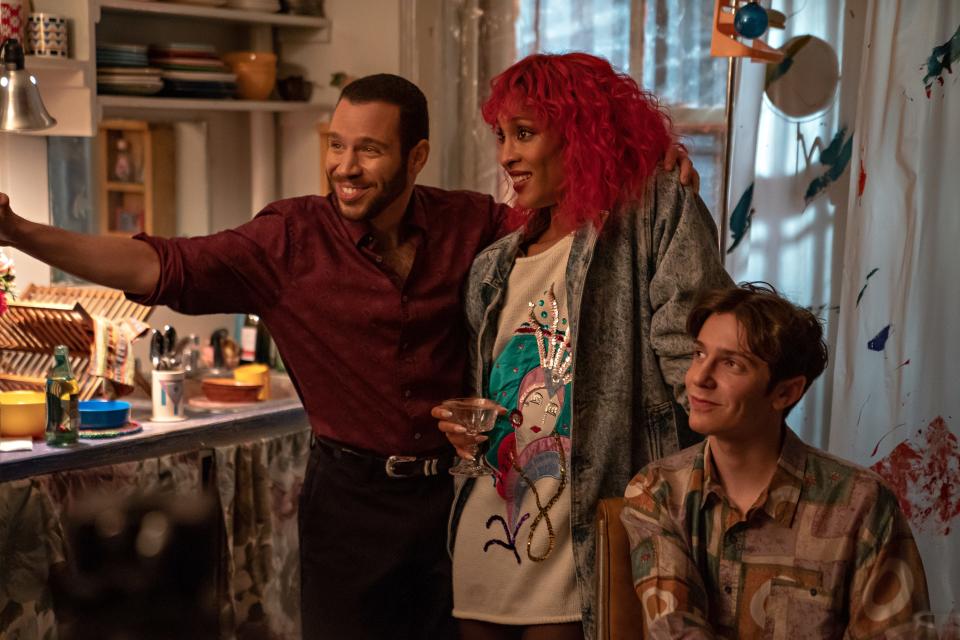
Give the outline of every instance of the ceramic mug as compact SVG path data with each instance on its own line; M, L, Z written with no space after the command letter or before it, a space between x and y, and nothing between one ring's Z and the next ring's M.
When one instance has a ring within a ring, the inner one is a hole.
M18 39L22 45L24 42L24 27L26 22L28 9L18 0L4 0L0 2L0 43L12 38Z
M185 409L186 400L184 390L185 371L181 370L153 370L152 375L152 401L153 413L151 420L155 422L169 422L186 420Z

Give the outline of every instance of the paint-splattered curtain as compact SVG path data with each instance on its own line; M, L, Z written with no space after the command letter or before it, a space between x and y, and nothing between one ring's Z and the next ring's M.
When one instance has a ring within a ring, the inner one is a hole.
M726 236L727 266L735 280L767 280L799 303L815 309L827 324L832 364L788 421L806 441L880 472L897 492L910 520L925 562L933 608L958 607L960 591L960 456L956 434L960 432L960 178L953 169L960 161L960 2L949 0L925 2L804 0L774 4L788 16L786 30L770 32L769 44L786 48L785 63L771 66L742 62L737 87L729 223ZM801 102L817 97L811 86L830 87L829 50L835 52L839 77L832 100L806 114L793 114L775 102L775 91L790 92Z
M743 60L738 64L728 221L724 240L725 264L734 281L768 281L796 302L812 308L826 323L829 336L836 332L839 292L833 281L839 275L837 221L845 218L853 122L856 106L856 75L859 63L859 47L852 51L843 44L852 39L849 13L842 4L831 0L799 0L774 4L788 16L785 30L770 29L767 43L787 50L783 64L769 65ZM790 415L790 425L806 442L822 448L827 446L832 370L828 368ZM778 93L788 99L773 103Z
M960 3L950 0L932 2L871 2L866 10L856 119L843 258L838 342L836 347L833 406L830 424L830 450L878 470L897 491L912 524L925 562L933 608L950 609L960 602L960 430L960 180L955 167L960 166Z

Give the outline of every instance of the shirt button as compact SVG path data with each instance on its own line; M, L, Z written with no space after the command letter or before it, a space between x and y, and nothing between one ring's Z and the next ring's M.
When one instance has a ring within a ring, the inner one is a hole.
M375 259L376 262L378 263L382 263L383 259L381 256L377 256Z
M817 594L817 590L816 588L812 588L810 589L810 593L812 596L816 596Z
M415 440L417 440L421 439L421 433L417 432L413 436Z
M409 342L405 342L401 344L401 349L405 351L409 349Z
M407 295L403 295L401 299L402 303L406 303L409 301L409 297Z
M724 591L726 594L730 594L732 593L732 589L729 585L724 587Z
M409 398L411 395L412 391L408 389L404 391L404 397Z

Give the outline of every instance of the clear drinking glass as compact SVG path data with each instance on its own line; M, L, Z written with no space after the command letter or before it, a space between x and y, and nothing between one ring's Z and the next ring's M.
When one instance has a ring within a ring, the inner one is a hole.
M913 619L913 639L918 640L960 640L960 612L931 612L927 611L914 614Z
M489 399L477 397L459 398L446 400L441 405L453 414L448 420L466 427L466 435L475 436L492 429L496 420L499 405ZM473 445L470 450L474 457L473 461L461 458L457 464L449 470L451 474L472 477L477 477L492 474L492 470L485 464L481 456L477 456L479 446Z

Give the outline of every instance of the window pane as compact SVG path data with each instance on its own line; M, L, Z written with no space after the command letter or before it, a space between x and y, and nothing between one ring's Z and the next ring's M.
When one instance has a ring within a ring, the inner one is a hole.
M723 131L704 131L698 128L686 128L682 126L677 126L676 131L681 140L686 146L691 160L701 176L700 195L706 206L713 213L716 220L720 210L719 206L722 194Z
M619 70L629 73L630 47L630 0L520 0L520 9L516 25L517 59L536 52L559 53L574 51L584 51L606 58Z
M642 85L658 95L664 103L695 108L721 107L725 104L727 63L725 58L711 58L710 52L713 12L713 3L702 0L647 0L644 21Z

